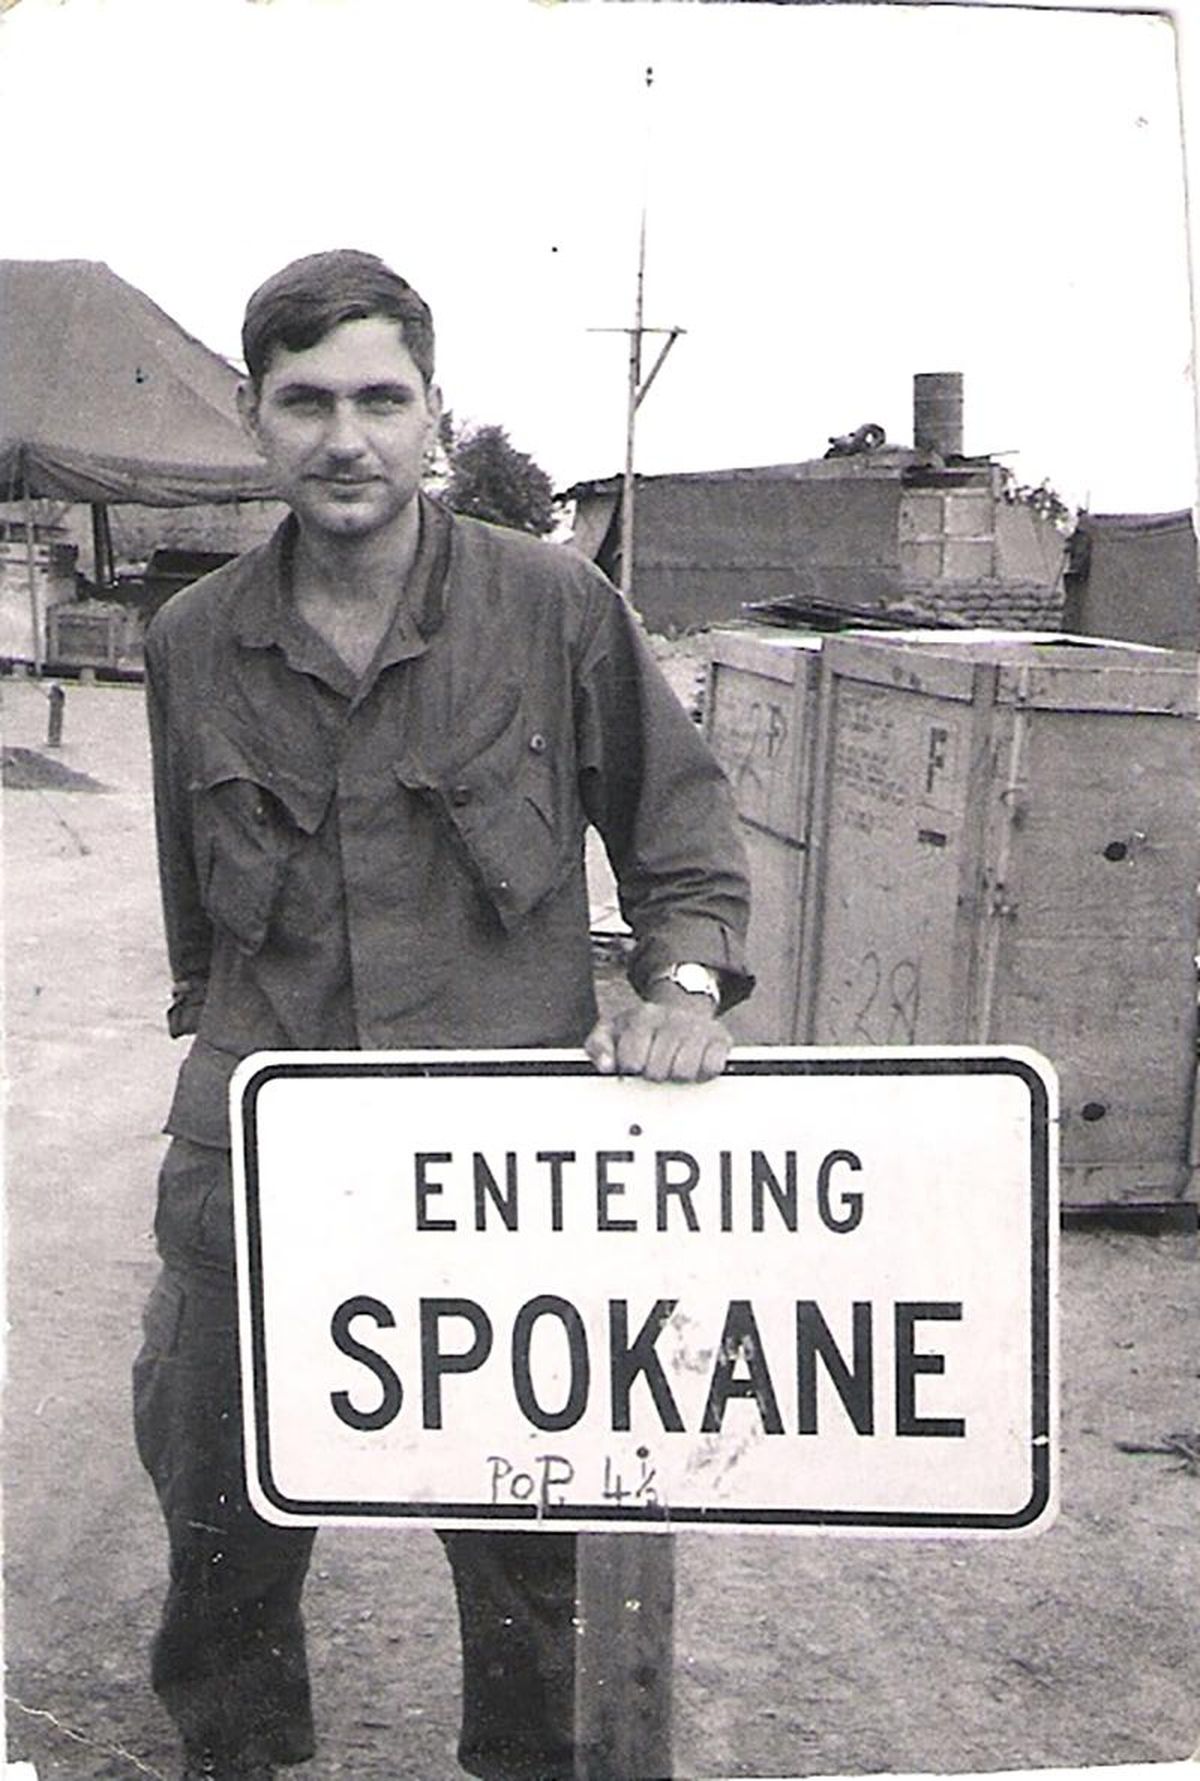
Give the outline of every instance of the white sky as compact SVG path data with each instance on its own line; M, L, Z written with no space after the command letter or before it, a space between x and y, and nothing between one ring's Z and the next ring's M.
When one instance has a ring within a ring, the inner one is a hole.
M1168 19L995 6L739 5L657 0L11 0L0 27L0 145L9 174L0 211L0 256L102 258L217 350L236 356L242 306L251 287L293 254L352 244L382 253L427 295L439 324L440 379L457 417L499 422L563 484L620 470L624 449L625 337L588 331L632 321L639 207L648 199L646 323L686 327L638 417L638 468L646 472L784 461L820 455L830 434L878 420L894 441L911 441L911 373L958 368L966 375L966 449L1004 453L1023 480L1050 479L1071 500L1099 511L1168 509L1193 504L1196 482L1183 180L1173 27Z

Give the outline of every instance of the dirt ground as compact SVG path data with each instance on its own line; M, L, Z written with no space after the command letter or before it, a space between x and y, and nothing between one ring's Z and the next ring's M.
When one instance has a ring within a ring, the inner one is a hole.
M1153 1444L1199 1428L1195 1239L1092 1231L1066 1234L1062 1256L1062 1512L1054 1528L1031 1541L970 1543L689 1534L677 1536L676 1776L697 1778L1046 1767L1183 1760L1200 1737L1197 1526L1200 1480L1183 1454L1121 1452L1118 1442ZM175 1774L174 1739L146 1681L146 1652L164 1582L164 1549L152 1494L132 1451L127 1383L142 1301L155 1271L150 1230L161 1121L178 1056L160 1023L166 988L154 879L148 775L139 688L69 686L61 761L105 789L9 790L2 801L6 912L8 1363L5 1442L5 1622L9 1758L35 1762L40 1780L122 1781ZM457 1641L450 1579L432 1533L338 1530L322 1533L307 1601L322 1753L300 1775L385 1781L456 1775ZM46 692L34 682L6 681L2 691L5 744L45 752Z

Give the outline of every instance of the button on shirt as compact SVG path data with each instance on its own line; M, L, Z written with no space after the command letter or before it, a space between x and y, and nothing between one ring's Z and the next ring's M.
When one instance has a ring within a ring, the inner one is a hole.
M656 666L625 600L577 553L453 515L422 496L419 552L388 631L361 681L293 609L290 568L297 530L289 518L271 540L174 597L147 632L146 664L161 877L169 955L177 987L170 1028L196 1034L179 1079L166 1129L201 1144L228 1145L227 1086L235 1064L254 1049L578 1046L595 1019L583 842L589 821L603 836L635 942L630 974L636 988L678 959L707 963L721 974L728 1006L750 990L742 949L747 920L747 877L727 787L716 763Z

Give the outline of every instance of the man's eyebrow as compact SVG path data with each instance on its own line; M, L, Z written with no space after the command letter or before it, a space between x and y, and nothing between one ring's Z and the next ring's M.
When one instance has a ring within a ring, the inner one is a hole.
M327 397L334 393L326 387L318 384L306 383L301 380L291 380L281 383L276 390L276 396Z
M390 396L411 397L416 393L416 385L402 380L381 380L353 388L345 393L356 399ZM276 397L335 398L340 392L325 384L308 383L298 379L283 382L277 388Z
M415 386L403 380L385 380L358 387L353 393L357 397L398 396L410 396L415 394Z

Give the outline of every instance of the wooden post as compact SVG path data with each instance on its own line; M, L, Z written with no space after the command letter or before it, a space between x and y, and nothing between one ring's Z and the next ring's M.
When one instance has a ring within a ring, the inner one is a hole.
M632 601L634 554L635 450L636 411L639 405L639 387L641 379L641 352L644 329L644 288L646 225L646 213L643 205L640 228L634 326L629 334L625 463L622 480L620 529L620 590Z
M111 589L115 581L115 565L111 529L107 504L94 501L91 505L94 572L94 579L99 594Z
M671 1738L674 1586L674 1540L670 1534L582 1534L577 1541L576 1609L577 1617L574 1781L668 1781L672 1774Z
M32 501L26 488L23 492L23 507L26 542L27 584L32 636L33 664L35 674L40 677L44 663L44 652L41 603L38 596L35 557L35 527Z
M65 691L61 684L55 682L50 687L48 693L48 723L47 746L55 748L62 746L65 699Z

